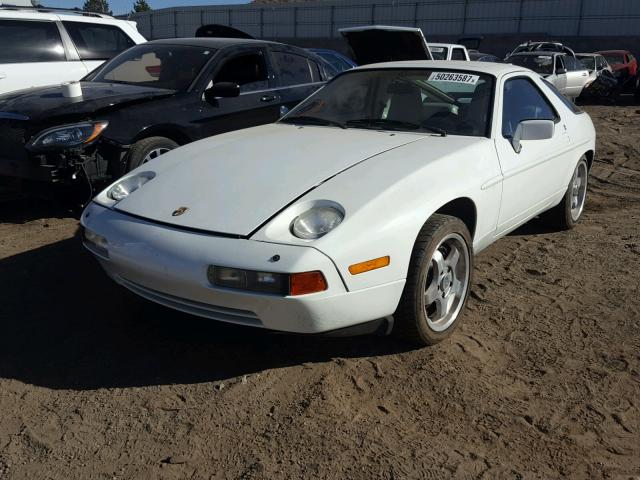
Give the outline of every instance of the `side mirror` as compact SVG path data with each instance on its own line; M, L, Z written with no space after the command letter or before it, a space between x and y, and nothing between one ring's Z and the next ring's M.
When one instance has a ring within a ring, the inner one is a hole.
M522 149L521 141L538 140L544 140L553 138L555 127L555 123L551 120L524 120L518 124L518 125L511 141L513 147L515 152L519 154Z
M567 69L565 68L560 68L556 70L556 74L558 75L565 74L567 73Z
M214 84L204 92L205 100L209 103L215 103L217 98L227 98L236 97L240 95L240 85L230 82L220 82Z

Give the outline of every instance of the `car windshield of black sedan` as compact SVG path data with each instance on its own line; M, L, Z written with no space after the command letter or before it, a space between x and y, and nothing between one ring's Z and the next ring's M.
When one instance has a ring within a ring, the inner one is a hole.
M118 83L131 84L180 91L186 91L203 67L215 53L215 49L181 45L156 45L149 44L138 46L128 50L107 63L104 68L98 70L90 80L97 82Z
M280 122L304 125L324 125L345 128L357 128L425 132L443 135L488 136L490 127L491 99L494 86L494 77L479 72L441 69L417 69L407 70L383 69L353 71L340 75L285 116Z

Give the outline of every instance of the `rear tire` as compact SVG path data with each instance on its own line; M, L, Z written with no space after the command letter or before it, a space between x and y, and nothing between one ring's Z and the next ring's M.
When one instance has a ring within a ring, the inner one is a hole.
M542 216L543 220L551 226L560 230L570 230L578 223L582 215L586 201L589 169L586 157L582 156L575 169L562 201L556 206L546 212Z
M127 172L132 170L149 161L154 159L163 154L180 146L172 140L165 137L150 137L137 141L130 150L127 165Z
M425 224L417 237L411 257L407 279L400 302L394 316L395 323L394 334L403 339L420 346L433 345L449 337L458 325L469 294L473 269L473 257L471 236L465 224L455 217L435 213Z

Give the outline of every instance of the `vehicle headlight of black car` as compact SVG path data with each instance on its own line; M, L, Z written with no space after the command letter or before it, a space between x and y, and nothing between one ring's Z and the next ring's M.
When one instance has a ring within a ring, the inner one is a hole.
M35 152L44 151L51 149L75 147L90 144L97 140L108 126L109 121L92 121L54 127L43 131L34 136L27 145L28 149Z

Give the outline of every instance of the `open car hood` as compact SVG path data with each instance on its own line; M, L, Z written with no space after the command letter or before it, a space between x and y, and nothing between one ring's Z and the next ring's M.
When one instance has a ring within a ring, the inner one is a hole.
M382 26L374 26L353 27L339 30L350 46L359 65L384 62L411 60L433 60L421 28Z

